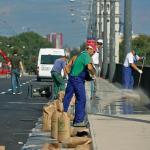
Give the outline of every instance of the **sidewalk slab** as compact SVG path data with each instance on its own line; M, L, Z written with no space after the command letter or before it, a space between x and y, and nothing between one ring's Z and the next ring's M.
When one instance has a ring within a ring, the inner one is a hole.
M150 123L138 122L130 120L126 120L117 118L110 117L97 115L89 115L88 117L90 124L90 128L93 141L93 149L96 150L150 150ZM147 114L145 119L148 117Z

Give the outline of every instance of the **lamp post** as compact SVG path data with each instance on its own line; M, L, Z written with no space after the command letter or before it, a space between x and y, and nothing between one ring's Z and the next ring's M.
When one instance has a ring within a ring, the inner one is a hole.
M124 7L124 51L125 57L127 53L130 52L131 48L132 31L132 26L131 11L131 4L132 0L125 0L124 3L125 1L124 5L125 9Z
M103 23L104 35L104 39L103 46L104 44L103 49L103 61L102 70L102 74L103 78L106 78L108 67L108 39L107 35L108 37L108 32L107 27L108 29L107 23L108 19L107 21L108 17L107 6L107 0L104 0L104 11L103 16L104 14L104 20L103 18L104 22L103 20L104 25Z
M110 61L109 65L110 63L109 68L109 79L112 83L114 75L115 71L115 66L116 68L115 61L115 1L117 0L110 0Z

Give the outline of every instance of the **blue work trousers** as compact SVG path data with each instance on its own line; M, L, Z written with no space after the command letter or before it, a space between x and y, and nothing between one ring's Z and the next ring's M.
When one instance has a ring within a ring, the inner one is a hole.
M124 67L123 65L123 82L122 80L123 84L123 87L126 89L133 89L134 82L133 71L131 67Z
M19 93L20 91L20 76L19 78L20 74L19 69L12 69L11 76L12 89L12 93L17 93L15 92Z
M85 115L86 98L85 89L85 82L84 78L83 78L79 76L77 77L69 76L69 81L68 79L67 87L65 92L64 103L63 101L64 108L64 112L67 112L68 110L69 105L72 97L75 92L76 99L75 110L75 112L74 123L78 123L84 121Z

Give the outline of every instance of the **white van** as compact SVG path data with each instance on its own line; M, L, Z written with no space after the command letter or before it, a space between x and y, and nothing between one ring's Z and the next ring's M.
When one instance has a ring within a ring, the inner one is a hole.
M37 81L40 81L42 79L47 79L51 78L51 70L53 66L56 59L62 57L60 56L65 56L65 51L64 49L52 48L41 48L39 52L38 60L37 69Z

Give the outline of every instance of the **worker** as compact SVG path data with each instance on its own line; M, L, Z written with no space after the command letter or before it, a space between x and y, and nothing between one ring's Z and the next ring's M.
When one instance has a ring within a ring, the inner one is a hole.
M96 51L95 53L94 53L92 57L94 66L95 66L96 70L96 75L99 76L100 76L101 66L102 68L102 52L103 40L102 39L98 39L96 42L96 48L97 46ZM100 56L101 58L99 58Z
M140 57L137 55L138 51L139 50L134 50L134 49L132 50L128 53L127 54L125 58L125 60L123 66L123 82L122 80L123 84L123 87L126 89L133 89L134 82L133 71L134 70L138 71L141 75L142 74L142 70L138 68L136 64L135 64L136 62L144 59L144 57Z
M11 78L12 90L12 94L22 94L20 87L20 78L23 74L23 67L20 57L19 58L18 54L16 50L13 52L13 56L10 58L11 66Z
M73 123L73 126L77 127L86 126L87 124L87 122L85 120L85 111L86 99L85 86L85 82L88 71L95 77L96 73L95 69L94 68L91 63L92 63L92 59L91 57L93 54L95 50L95 47L92 45L87 45L87 49L83 51L78 55L73 64L70 72L68 81L65 93L63 105L64 107L64 112L67 112L72 97L75 92L76 99L75 108L75 115Z
M66 72L64 68L65 68L67 58L65 57L67 56L62 56L62 57L55 60L54 65L51 71L51 75L54 83L54 92L53 92L54 94L53 99L57 99L58 98L58 94L60 91L64 91L65 89L65 81L64 77L66 76ZM62 73L62 69L64 73L64 76L62 76L61 71Z
M102 39L98 39L96 42L96 48L97 46L96 51L93 55L92 58L94 66L96 70L96 75L97 77L100 76L102 65L102 51L103 41ZM97 89L96 78L94 79L96 80L91 80L91 94L90 98L91 100L96 99L100 99L96 94Z

